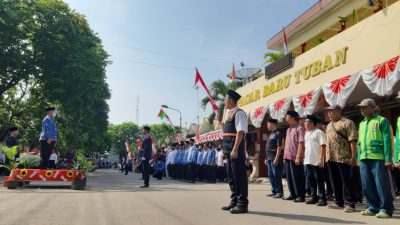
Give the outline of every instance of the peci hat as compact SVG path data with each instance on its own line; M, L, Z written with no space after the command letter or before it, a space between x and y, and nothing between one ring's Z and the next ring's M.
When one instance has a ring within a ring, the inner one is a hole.
M274 119L270 118L272 119L268 119L268 122L271 123L277 124L278 122L278 120Z
M47 107L46 110L46 112L53 111L57 109L54 107Z
M150 132L151 128L148 126L143 126L143 129L149 132Z
M235 101L237 102L241 97L242 96L235 91L230 89L229 91L228 89L227 95Z
M288 115L294 118L299 118L300 117L298 113L294 111L287 111L287 115Z
M306 119L311 120L311 121L313 124L317 124L319 121L318 117L317 117L313 115L308 115L307 114Z
M372 99L371 99L368 98L363 100L360 102L361 103L356 106L358 107L365 107L370 106L375 107L377 106L375 101Z
M12 132L18 130L18 127L11 127L10 129L9 127L9 132Z

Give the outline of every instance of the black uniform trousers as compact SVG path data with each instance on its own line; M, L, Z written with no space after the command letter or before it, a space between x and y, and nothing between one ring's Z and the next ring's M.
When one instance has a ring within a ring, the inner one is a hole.
M307 180L308 180L312 198L315 200L319 199L322 200L326 201L325 181L324 178L324 169L317 166L312 165L308 164L307 166L306 164L307 172Z
M290 194L293 198L297 198L302 197L300 198L305 198L305 181L304 166L301 162L301 164L296 166L295 161L289 160L285 160L285 163L286 177Z
M142 167L143 173L144 185L148 186L149 184L149 177L150 169L149 160L146 159L142 161L142 163L143 169Z
M355 189L351 179L352 166L351 166L346 163L340 163L328 161L328 167L329 169L331 182L333 186L335 197L335 203L339 205L343 205L345 204L351 207L355 207L356 198Z
M230 154L226 154L228 162L227 169L227 175L230 188L231 192L231 205L235 205L242 207L247 208L249 203L248 198L248 182L246 166L245 161L245 157L244 152L239 150L238 154L238 158L234 159L231 159Z
M50 155L51 155L54 148L55 143L53 140L49 145L46 140L41 140L40 142L41 146L40 151L40 155L42 159L41 167L42 169L46 169L50 167L49 162Z
M190 163L189 166L189 181L193 181L192 182L196 180L197 174L196 176L197 171L196 164L194 163Z

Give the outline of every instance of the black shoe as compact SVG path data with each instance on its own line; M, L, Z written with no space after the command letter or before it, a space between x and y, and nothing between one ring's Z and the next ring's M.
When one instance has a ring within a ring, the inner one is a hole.
M267 197L273 197L277 194L272 193L270 194L266 194Z
M231 204L227 206L224 206L220 209L227 211L228 211L236 207L237 206Z
M305 198L299 197L295 199L294 202L296 203L300 203L305 202Z
M290 196L283 198L283 200L293 200L295 199L291 196Z
M149 185L143 185L138 188L149 188Z
M327 204L327 200L323 200L321 199L315 204L318 206L326 206Z
M318 199L308 199L310 200L306 201L306 204L316 204L318 201Z
M283 194L279 193L280 194L277 194L271 198L278 199L283 198Z
M231 215L232 214L239 214L248 213L248 209L244 207L238 206L235 207L230 210Z

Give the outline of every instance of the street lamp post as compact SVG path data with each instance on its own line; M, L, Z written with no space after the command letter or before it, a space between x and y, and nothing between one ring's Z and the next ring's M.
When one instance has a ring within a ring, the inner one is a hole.
M170 107L166 105L162 105L161 107L163 108L170 109L176 111L180 114L180 134L182 131L182 114L180 110L173 108Z

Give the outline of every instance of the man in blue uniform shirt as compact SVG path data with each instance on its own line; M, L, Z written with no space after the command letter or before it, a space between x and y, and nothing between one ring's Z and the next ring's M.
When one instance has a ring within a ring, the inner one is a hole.
M55 120L56 112L56 108L54 107L48 107L47 109L46 107L47 114L45 118L43 119L42 124L42 128L40 136L40 145L41 143L40 155L42 159L42 164L40 168L45 169L49 168L49 159L52 152L54 148L56 142L58 138L57 127Z
M143 154L142 161L143 167L144 185L140 186L140 188L148 188L149 186L149 178L150 168L149 161L151 160L152 148L152 141L150 135L150 127L146 126L144 126L143 129L143 139L141 147L142 151L143 149Z

